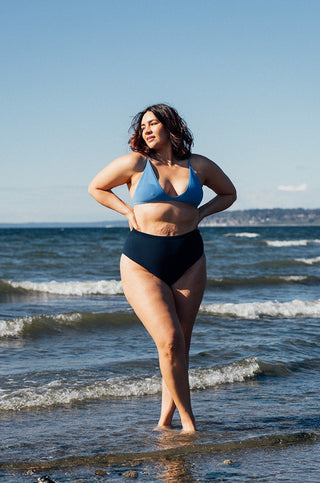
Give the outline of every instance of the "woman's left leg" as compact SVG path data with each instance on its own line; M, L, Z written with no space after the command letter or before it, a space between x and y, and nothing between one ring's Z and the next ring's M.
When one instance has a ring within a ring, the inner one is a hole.
M204 253L199 260L187 270L171 288L174 297L176 310L185 340L185 351L187 363L189 360L189 352L193 327L203 296L206 284L206 261ZM158 424L160 426L170 426L174 412L176 407L164 380L162 382L162 402L160 418Z
M194 432L195 428L190 399L187 362L185 356L185 340L179 319L176 312L175 302L172 290L167 284L144 268L123 254L121 258L120 266L123 289L128 301L141 321L149 332L155 343L159 353L159 362L162 375L179 411L183 430Z

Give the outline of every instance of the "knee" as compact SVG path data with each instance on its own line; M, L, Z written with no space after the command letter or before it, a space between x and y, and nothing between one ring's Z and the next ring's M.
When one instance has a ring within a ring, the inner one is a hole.
M171 361L175 360L178 357L185 355L185 341L183 335L184 334L174 333L172 335L168 335L166 339L162 341L158 348L160 354L168 360Z

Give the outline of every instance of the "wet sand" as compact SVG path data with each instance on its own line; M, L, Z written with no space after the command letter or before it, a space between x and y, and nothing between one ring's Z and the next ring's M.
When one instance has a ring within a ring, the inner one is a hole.
M77 456L44 461L20 461L0 464L2 475L8 483L27 481L33 482L47 474L54 482L63 483L97 481L120 481L124 478L142 481L165 481L169 482L184 481L196 482L207 481L248 481L252 479L259 481L319 482L320 466L318 458L320 446L320 434L301 432L219 443L197 444L194 437L179 434L174 431L167 431L163 438L163 445L172 446L158 451L104 454L89 456ZM177 440L173 447L173 439Z

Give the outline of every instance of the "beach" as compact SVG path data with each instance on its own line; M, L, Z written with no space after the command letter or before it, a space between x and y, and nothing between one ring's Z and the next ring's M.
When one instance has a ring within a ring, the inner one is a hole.
M160 407L161 380L156 350L153 342L129 306L123 295L119 272L119 260L128 229L109 225L102 228L9 228L0 230L1 249L0 266L0 349L1 353L0 392L1 453L0 480L7 483L34 482L44 474L60 483L136 480L202 482L207 481L320 482L320 413L319 409L320 359L320 231L319 227L201 227L207 259L208 283L195 326L190 354L190 380L192 402L199 432L193 435L182 434L177 414L172 430L156 430Z

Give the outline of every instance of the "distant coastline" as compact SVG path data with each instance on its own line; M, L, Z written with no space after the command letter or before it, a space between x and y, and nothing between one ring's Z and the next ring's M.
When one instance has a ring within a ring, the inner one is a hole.
M272 209L257 209L230 211L226 211L212 215L205 219L200 226L209 227L230 227L281 226L320 226L320 209L305 209L301 208L295 209L287 209L276 208ZM37 222L33 223L0 223L0 228L75 228L114 227L127 227L127 222L124 220L107 220L98 222L61 222L41 223Z
M305 209L301 208L293 209L284 209L277 208L273 209L256 209L232 211L226 211L212 215L205 219L202 226L269 226L320 226L320 209Z

